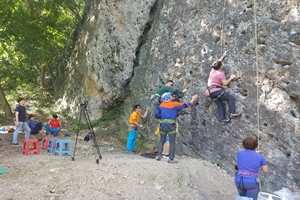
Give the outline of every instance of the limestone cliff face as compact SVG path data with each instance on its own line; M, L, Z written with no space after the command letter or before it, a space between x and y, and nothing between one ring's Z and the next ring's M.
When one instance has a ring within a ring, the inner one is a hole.
M88 2L87 9L89 11L86 15L86 20L81 28L76 45L67 66L65 91L66 91L61 104L63 108L68 108L72 111L76 110L79 103L89 102L89 108L94 111L91 114L91 118L100 118L102 115L102 109L107 108L117 101L123 101L129 91L128 85L134 73L133 68L133 64L136 58L136 50L139 43L139 39L143 32L150 15L150 8L153 6L154 0L124 1L120 0L112 1L93 0Z
M79 102L88 101L91 118L100 118L103 110L115 102L122 102L126 112L125 120L121 119L120 124L125 124L134 103L140 103L144 108L150 105L150 97L168 79L173 79L177 88L189 88L183 99L188 102L193 94L199 94L199 104L189 109L178 118L180 136L177 140L177 153L206 159L218 164L229 172L234 173L233 167L236 163L236 152L242 148L242 140L249 135L260 137L259 148L266 157L270 171L267 175L261 175L263 191L273 191L281 188L284 183L293 189L300 188L299 170L300 166L300 87L299 67L300 63L300 5L298 0L261 0L256 3L256 20L254 1L248 0L167 0L147 1L130 0L100 1L92 1L89 13L68 66L66 92L62 102L68 102L70 108L74 108ZM234 120L229 125L222 126L218 120L216 105L203 95L212 62L216 61L226 49L230 54L225 60L225 72L228 77L232 74L236 74L238 78L225 89L235 96L238 111L243 113L242 117ZM150 139L157 126L153 106L147 124ZM255 23L257 28L257 36L255 32Z

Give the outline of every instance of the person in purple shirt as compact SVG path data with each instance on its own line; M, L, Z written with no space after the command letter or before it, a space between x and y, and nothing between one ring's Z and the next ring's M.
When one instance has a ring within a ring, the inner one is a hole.
M258 144L256 139L252 137L248 136L243 141L243 146L246 150L242 150L237 153L238 170L235 177L235 183L240 196L244 196L252 198L253 200L257 200L259 191L259 184L258 175L259 169L263 169L261 170L266 173L268 172L268 167L265 160L264 156L256 152L255 149L257 148Z
M218 115L222 124L226 124L230 122L230 119L226 119L226 108L224 102L226 101L228 104L230 116L230 118L236 117L240 117L241 115L242 114L236 112L235 100L234 97L227 92L223 90L222 85L227 85L236 77L235 75L231 75L229 79L227 79L223 70L224 66L222 63L224 59L227 55L226 51L223 55L217 62L213 63L212 68L209 75L208 84L209 97L217 104L218 111Z

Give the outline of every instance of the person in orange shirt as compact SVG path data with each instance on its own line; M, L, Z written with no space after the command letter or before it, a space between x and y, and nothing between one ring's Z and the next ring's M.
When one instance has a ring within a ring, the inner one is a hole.
M49 132L50 133L54 135L55 136L57 136L58 133L61 129L61 123L56 114L55 114L51 116L53 117L51 118L53 119L49 120L48 124L45 124L44 127L46 130L46 134L47 136Z
M134 111L131 115L129 121L129 130L127 142L126 148L127 148L128 153L134 153L136 152L135 145L136 136L138 127L142 127L144 126L139 123L140 118L146 118L147 114L149 110L149 108L148 107L144 115L141 115L141 106L138 104L134 106Z

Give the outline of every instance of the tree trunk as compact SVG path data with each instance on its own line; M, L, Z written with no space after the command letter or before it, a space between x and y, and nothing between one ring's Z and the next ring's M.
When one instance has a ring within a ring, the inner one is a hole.
M6 98L3 90L0 84L0 104L1 104L3 109L5 113L5 118L13 118L13 114L10 106Z
M45 89L45 73L46 67L44 66L41 67L40 78L40 87L41 89Z

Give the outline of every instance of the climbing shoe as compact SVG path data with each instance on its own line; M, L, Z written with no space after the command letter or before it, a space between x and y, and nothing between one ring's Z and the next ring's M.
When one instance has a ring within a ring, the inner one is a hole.
M172 160L170 159L169 158L168 163L172 164L173 163L178 163L178 161L173 159Z
M232 121L229 119L224 119L226 120L221 120L221 123L224 125L230 123Z
M158 161L161 160L161 156L157 155L155 159Z
M240 117L241 115L241 113L239 113L233 112L235 113L231 113L230 116L231 118L236 117Z

